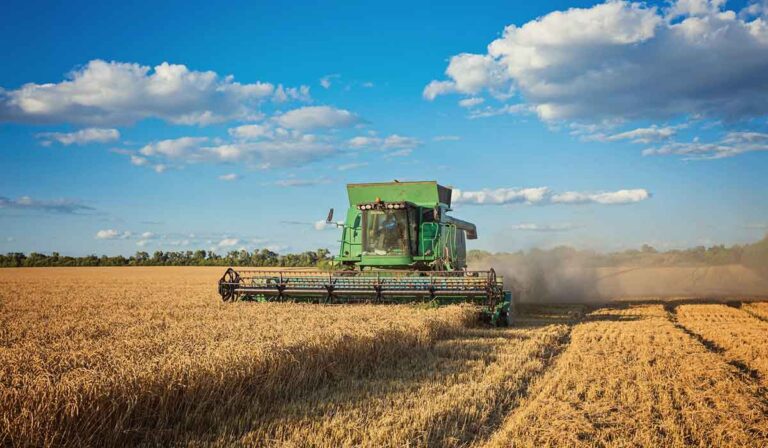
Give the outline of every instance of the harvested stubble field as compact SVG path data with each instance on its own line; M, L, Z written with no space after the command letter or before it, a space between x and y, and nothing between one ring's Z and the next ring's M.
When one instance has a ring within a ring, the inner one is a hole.
M0 446L110 446L127 444L213 446L768 446L767 304L728 305L624 304L597 309L583 316L567 308L541 308L512 328L496 329L476 325L474 311L466 307L427 309L404 306L328 306L289 304L221 303L214 289L220 268L39 268L0 270Z

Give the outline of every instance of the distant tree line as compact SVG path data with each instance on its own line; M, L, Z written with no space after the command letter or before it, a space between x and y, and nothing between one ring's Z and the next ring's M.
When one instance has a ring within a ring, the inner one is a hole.
M533 259L578 260L580 266L606 267L615 266L659 266L740 264L768 275L768 236L753 244L729 246L717 245L708 247L702 246L687 249L660 251L648 245L620 252L602 253L590 250L578 250L564 245L551 249L534 249L509 253L494 253L478 250L469 250L467 258L470 263L490 257L524 262ZM63 256L55 251L49 255L35 252L29 254L15 253L0 255L0 267L112 266L243 266L266 267L317 267L326 268L331 265L332 256L326 248L294 254L281 254L265 249L250 251L245 250L231 251L224 255L204 250L169 252L155 251L152 255L142 251L128 257L122 256L91 255L79 257Z
M468 262L479 261L488 257L524 262L530 259L555 258L563 260L573 259L578 261L580 266L604 267L621 266L669 266L692 265L717 265L740 264L758 271L768 274L768 234L763 239L755 243L743 245L735 245L728 247L721 245L715 245L708 247L702 246L686 249L660 251L649 245L644 245L639 249L632 249L620 252L602 253L590 250L579 250L566 246L561 246L546 250L540 249L510 253L492 253L484 251L472 250L468 252Z
M62 256L58 252L54 252L49 255L35 252L29 254L19 253L9 253L5 255L0 255L0 267L46 267L109 266L243 266L266 267L324 267L330 265L331 259L330 252L326 249L320 249L294 254L281 254L265 249L250 251L245 250L231 251L225 255L220 255L212 251L201 250L189 251L155 251L152 255L142 251L128 257L122 256L91 255L78 257Z

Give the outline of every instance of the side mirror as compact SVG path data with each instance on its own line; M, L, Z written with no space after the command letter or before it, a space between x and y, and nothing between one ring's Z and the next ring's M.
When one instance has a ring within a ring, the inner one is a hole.
M331 208L327 216L326 223L332 223L333 220L334 210L335 209Z

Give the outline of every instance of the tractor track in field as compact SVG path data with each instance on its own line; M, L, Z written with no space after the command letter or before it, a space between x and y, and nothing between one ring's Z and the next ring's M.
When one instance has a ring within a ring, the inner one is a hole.
M768 318L759 314L758 314L751 310L747 308L743 307L741 303L739 303L738 309L746 313L752 317L760 321L768 323Z
M508 328L469 327L464 334L453 335L436 342L434 347L402 358L399 362L337 384L330 384L308 394L278 405L269 416L262 416L248 424L244 432L227 442L247 444L257 440L271 440L290 447L295 443L313 446L404 446L482 446L492 438L508 418L531 394L538 379L547 374L570 344L574 321L544 319L537 322L527 322ZM360 417L378 419L388 438L382 440L381 435L367 433ZM534 338L543 337L553 324L561 326L550 340L536 348L532 345ZM388 414L393 406L412 416L406 419ZM312 438L301 441L297 438L305 437L308 431L313 434ZM456 380L470 373L475 379ZM349 434L349 439L337 439L340 433ZM520 356L514 347L524 349L526 354Z
M762 383L763 378L760 372L752 368L746 363L740 360L730 358L727 354L727 350L713 341L708 339L679 322L677 315L677 304L667 304L664 306L668 318L673 325L711 352L717 355L727 364L735 368L739 375L745 382L754 386L756 391L756 395L765 403L768 404L768 387L765 387Z
M579 322L570 322L565 333L558 338L554 345L547 347L541 356L544 362L541 368L526 377L515 395L515 400L497 407L491 417L486 423L485 428L488 429L473 441L473 446L484 446L502 426L505 420L530 396L532 385L535 384L536 380L544 376L555 365L557 361L569 346L571 341L571 335L574 327Z

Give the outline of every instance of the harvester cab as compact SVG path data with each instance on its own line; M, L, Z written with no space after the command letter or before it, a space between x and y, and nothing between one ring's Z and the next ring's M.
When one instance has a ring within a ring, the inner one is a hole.
M342 234L340 251L336 261L344 269L407 269L421 271L456 271L466 268L466 250L465 240L478 238L475 225L449 216L451 201L451 190L434 182L396 182L392 183L348 184L349 207Z
M433 181L415 182L396 182L387 183L348 184L349 207L344 222L336 224L342 229L339 253L334 259L334 271L261 271L228 269L219 282L219 291L225 301L241 299L268 301L308 301L324 303L368 302L373 303L404 303L424 301L439 304L469 302L483 306L483 313L493 324L508 324L511 318L510 308L512 293L503 289L503 282L493 269L486 271L467 271L466 240L478 238L475 224L454 218L447 213L451 211L451 189ZM332 208L326 221L332 224L333 212Z

